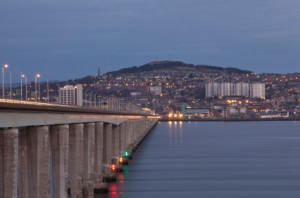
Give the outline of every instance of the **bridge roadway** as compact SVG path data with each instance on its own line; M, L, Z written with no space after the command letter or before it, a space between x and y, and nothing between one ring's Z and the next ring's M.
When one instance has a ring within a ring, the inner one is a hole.
M144 112L131 112L86 108L71 107L60 105L54 105L39 103L34 103L28 104L4 102L0 102L0 197L7 198L17 197L28 198L48 198L52 197L59 198L71 197L72 198L94 198L94 190L105 189L105 179L113 177L115 172L110 168L113 164L120 168L123 166L117 159L122 156L124 152L131 153L144 138L157 122L157 117L148 114Z

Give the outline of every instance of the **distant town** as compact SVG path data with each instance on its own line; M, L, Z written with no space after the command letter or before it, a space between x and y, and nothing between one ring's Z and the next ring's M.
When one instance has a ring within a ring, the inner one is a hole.
M256 73L235 68L227 68L203 65L194 65L176 61L153 61L142 66L127 68L105 74L101 74L101 67L95 69L95 74L84 78L65 81L53 81L47 82L39 81L27 83L23 82L22 86L15 86L10 89L6 86L3 96L5 98L63 104L74 106L85 106L91 108L103 108L112 106L121 111L127 105L135 105L159 115L164 119L168 120L235 119L279 119L300 118L300 73L281 74L269 73Z

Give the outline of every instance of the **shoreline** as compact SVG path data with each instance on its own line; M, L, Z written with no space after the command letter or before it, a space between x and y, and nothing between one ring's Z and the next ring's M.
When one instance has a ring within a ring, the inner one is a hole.
M208 118L200 119L202 118L196 119L176 119L162 118L157 121L163 122L167 122L171 121L171 122L175 121L190 122L245 122L262 121L300 121L300 118L286 118L268 119L256 119L258 118L252 119L242 119L222 118L206 119Z

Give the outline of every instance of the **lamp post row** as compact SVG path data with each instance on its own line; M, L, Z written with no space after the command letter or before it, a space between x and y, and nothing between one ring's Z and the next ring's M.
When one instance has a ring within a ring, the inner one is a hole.
M28 90L27 86L28 82L27 76L23 73L21 71L20 77L21 91L20 96L21 94L21 100L23 100L23 78L25 81L25 100L29 99L28 98ZM41 75L40 74L36 74L35 77L35 95L36 101L40 101L40 79ZM4 64L3 66L2 64L2 99L6 98L5 97L5 70L9 68L9 66L8 64ZM10 89L9 96L11 100L12 98L12 74L11 70L9 70L10 78ZM39 87L38 89L37 87L37 83Z

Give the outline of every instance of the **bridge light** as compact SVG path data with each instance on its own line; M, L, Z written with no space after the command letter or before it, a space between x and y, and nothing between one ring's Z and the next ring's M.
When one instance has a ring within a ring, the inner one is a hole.
M117 167L115 166L117 165L113 164L111 166L111 171L114 172L115 172Z
M123 155L126 157L130 156L129 155L129 152L127 151L125 151Z

